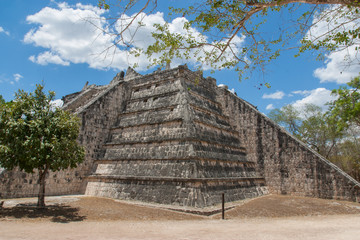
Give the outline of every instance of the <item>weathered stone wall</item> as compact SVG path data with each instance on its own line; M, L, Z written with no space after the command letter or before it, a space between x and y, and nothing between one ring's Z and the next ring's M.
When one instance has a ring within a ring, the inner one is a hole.
M172 205L203 208L205 206L211 206L221 203L221 197L224 192L227 202L236 201L240 199L253 198L267 194L267 189L264 185L263 181L255 179L251 180L232 180L218 179L201 181L198 179L190 179L168 178L170 179L160 178L156 179L152 178L116 178L112 179L108 177L102 181L89 182L87 193L91 195L113 198L158 203Z
M128 84L123 81L119 81L111 85L96 98L91 100L90 102L77 112L82 121L79 139L80 144L84 146L86 150L85 155L85 160L81 167L82 171L82 176L85 177L89 176L94 170L94 161L104 155L103 144L108 140L110 128L115 124L119 113L124 107L124 105L129 97L128 94ZM82 195L85 191L87 183L86 179L82 179L79 191Z
M86 194L101 196L197 207L209 206L220 202L221 193L226 192L227 202L266 194L268 189L273 193L326 198L335 198L356 201L360 193L359 184L345 173L292 136L258 111L255 107L234 95L224 88L217 87L215 78L204 79L200 72L192 72L183 66L177 68L141 76L132 70L127 72L124 80L118 75L109 85L87 87L77 94L70 96L64 108L77 113L81 121L81 127L79 141L86 149L86 160L75 169L50 173L47 179L46 195L75 194ZM36 196L39 188L36 174L27 174L17 171L8 171L0 170L0 198Z
M107 137L110 126L113 126L119 111L123 106L120 103L125 101L123 99L127 97L126 82L116 82L97 95L95 99L88 98L86 104L79 109L77 104L77 113L81 122L79 141L85 147L86 153L85 161L76 168L63 171L50 172L46 180L46 195L83 194L87 185L86 178L90 174L93 167L93 161L101 152L101 147ZM37 172L33 174L27 174L16 170L10 171L3 170L0 174L0 198L26 197L37 196L39 188ZM70 105L68 109L72 109Z
M345 200L356 201L360 199L359 183L357 182L336 166L324 158L295 138L264 115L259 112L255 107L231 93L223 88L218 88L217 93L217 100L223 105L226 115L231 116L230 122L240 134L242 142L247 150L247 158L251 161L256 162L258 171L265 179L267 185L271 193L326 198L343 199Z
M128 81L131 96L122 112L119 112L118 120L110 132L108 141L104 145L105 154L97 162L97 168L89 178L86 194L113 198L130 199L167 204L196 207L204 207L221 203L221 193L225 192L229 201L239 200L249 197L259 196L267 192L263 177L258 177L253 162L247 160L245 150L240 143L239 136L229 123L229 117L224 115L220 104L215 99L216 80L209 78L205 80L199 71L195 73L182 66L180 67L143 76L138 76Z
M75 112L77 111L85 105L92 99L102 92L106 86L101 86L97 87L90 87L86 89L85 88L82 92L76 93L75 97L72 96L73 94L68 95L64 97L63 98L64 104L63 108L69 110L67 111Z
M32 174L27 174L16 169L11 171L4 170L0 175L0 198L34 197L38 195L39 187L37 170ZM80 194L80 191L84 177L83 172L83 165L85 164L80 164L77 168L69 170L54 172L56 173L51 172L47 177L46 182L46 195L59 195Z

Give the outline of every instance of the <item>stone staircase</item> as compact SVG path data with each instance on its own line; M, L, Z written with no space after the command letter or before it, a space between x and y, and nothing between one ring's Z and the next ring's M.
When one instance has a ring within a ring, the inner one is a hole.
M240 141L238 133L229 123L229 117L224 115L221 106L215 99L216 80L211 78L204 79L200 74L191 72L182 66L177 68L143 76L136 75L125 82L130 85L131 92L123 110L118 117L117 123L111 129L107 142L103 145L103 153L97 161L96 171L88 179L86 194L113 198L128 199L174 205L197 207L205 207L221 203L221 193L226 193L226 201L232 201L260 196L267 193L264 179L257 174L254 163L247 160L245 150Z

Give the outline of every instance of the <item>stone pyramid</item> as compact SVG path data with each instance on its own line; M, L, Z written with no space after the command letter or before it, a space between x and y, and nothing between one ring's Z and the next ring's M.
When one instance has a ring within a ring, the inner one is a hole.
M73 169L48 173L46 195L55 195L84 194L165 204L203 208L220 203L224 192L226 202L259 196L266 193L337 199L360 202L360 183L279 126L259 111L251 104L232 93L225 87L216 87L216 80L212 78L203 78L201 72L193 72L183 65L175 68L151 73L143 76L129 68L126 74L119 72L109 84L100 86L86 84L82 90L63 97L64 104L63 109L74 113L79 116L81 123L79 142L86 148L85 161ZM0 169L0 198L26 197L37 196L39 189L37 174L26 174L15 169L11 171Z
M222 193L226 194L227 201L232 201L259 196L267 192L264 179L258 175L254 162L248 161L246 155L246 149L242 146L238 132L229 123L229 117L223 113L220 104L215 98L216 80L211 78L203 79L200 73L188 71L185 66L180 66L177 71L171 70L156 74L141 76L132 70L127 71L133 74L126 76L123 84L127 85L127 99L123 103L122 111L118 113L116 124L110 129L108 138L96 163L96 170L88 179L86 194L91 195L123 199L128 199L165 204L196 207L205 207L220 203Z

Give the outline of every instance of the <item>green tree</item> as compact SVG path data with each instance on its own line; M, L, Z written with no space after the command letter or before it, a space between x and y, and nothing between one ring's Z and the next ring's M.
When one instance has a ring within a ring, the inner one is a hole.
M269 113L269 117L279 124L286 128L287 130L310 147L340 167L357 180L360 180L360 129L354 125L349 125L346 127L338 128L338 117L335 118L328 113L330 112L323 113L321 107L311 104L307 104L305 107L298 111L292 106L288 105L280 109L274 109Z
M337 145L344 136L344 131L338 131L337 128L336 123L327 118L320 107L313 104L306 104L303 112L304 118L300 125L299 130L297 135L299 139L300 139L322 155L327 158L331 157L332 151Z
M353 125L346 128L346 133L343 138L336 147L332 155L329 159L337 165L343 169L349 174L357 180L360 181L360 130L357 126Z
M329 109L328 114L333 121L336 121L339 129L344 129L348 128L351 124L356 124L354 125L360 126L360 76L353 78L349 83L347 83L348 87L342 86L338 89L333 89L332 94L338 97L337 100L333 101L329 104Z
M212 0L186 1L186 8L171 8L169 19L173 16L183 16L190 20L184 22L185 33L174 33L169 27L168 23L154 25L155 29L152 35L156 42L145 49L134 49L132 37L136 27L140 27L144 24L141 20L143 13L148 14L154 12L160 4L157 0L98 0L99 8L111 9L109 18L115 21L110 25L102 29L111 35L118 34L114 41L114 46L126 46L136 55L146 53L154 65L163 65L175 58L181 58L186 59L193 58L202 63L209 65L214 69L229 68L235 67L241 76L255 69L263 68L269 61L278 57L283 50L295 47L299 49L299 54L307 50L321 50L320 58L325 53L353 46L359 47L360 31L358 22L360 17L360 1L340 0ZM283 16L284 20L279 25L276 32L267 33L271 23L269 19L275 14ZM245 39L240 50L236 47L235 39ZM120 32L116 33L111 26L121 26ZM206 37L200 37L195 33L195 29ZM309 31L314 26L321 26L313 32ZM110 15L113 11L117 15Z
M282 126L295 136L297 136L301 123L301 121L300 112L295 109L292 105L287 105L280 109L272 109L268 115L269 117L270 118L278 124Z
M348 133L343 137L343 141L336 147L336 153L329 159L344 169L352 176L356 179L360 181L360 135L359 131L360 123L360 78L359 76L352 79L346 86L342 86L332 91L333 95L337 96L337 99L329 103L329 109L327 113L328 118L335 123L337 132L342 132L346 131Z
M0 105L4 104L5 102L4 97L3 99L2 95L0 95Z
M16 93L14 101L0 105L0 166L6 169L11 170L17 167L21 170L31 174L36 170L38 171L40 187L38 197L38 207L45 207L45 192L46 176L49 171L57 171L69 168L73 168L84 159L84 148L77 143L79 131L79 121L77 117L68 112L53 106L51 102L54 99L55 93L50 91L47 95L43 92L43 85L37 85L36 90L32 93L28 93L20 90Z
M280 109L274 109L269 113L269 117L277 123L287 129L291 133L326 158L330 157L332 152L340 141L344 136L344 131L337 131L336 123L327 118L320 107L313 104L306 104L304 108L300 111L298 111L291 105L287 105Z

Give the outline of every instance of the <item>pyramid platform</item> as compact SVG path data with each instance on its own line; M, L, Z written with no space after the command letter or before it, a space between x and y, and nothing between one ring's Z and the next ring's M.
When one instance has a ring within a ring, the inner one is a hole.
M123 104L123 109L118 115L116 123L110 130L108 138L102 149L103 153L96 161L96 170L88 179L86 194L111 198L128 199L166 204L195 207L206 207L220 203L222 194L225 193L227 202L260 196L267 193L264 178L258 175L255 167L256 163L247 160L246 150L242 145L237 131L233 129L229 122L229 117L225 115L221 108L221 104L215 100L216 80L211 78L204 79L200 74L189 71L185 66L179 68L163 71L159 73L142 76L135 74L123 80L129 90L128 98Z

